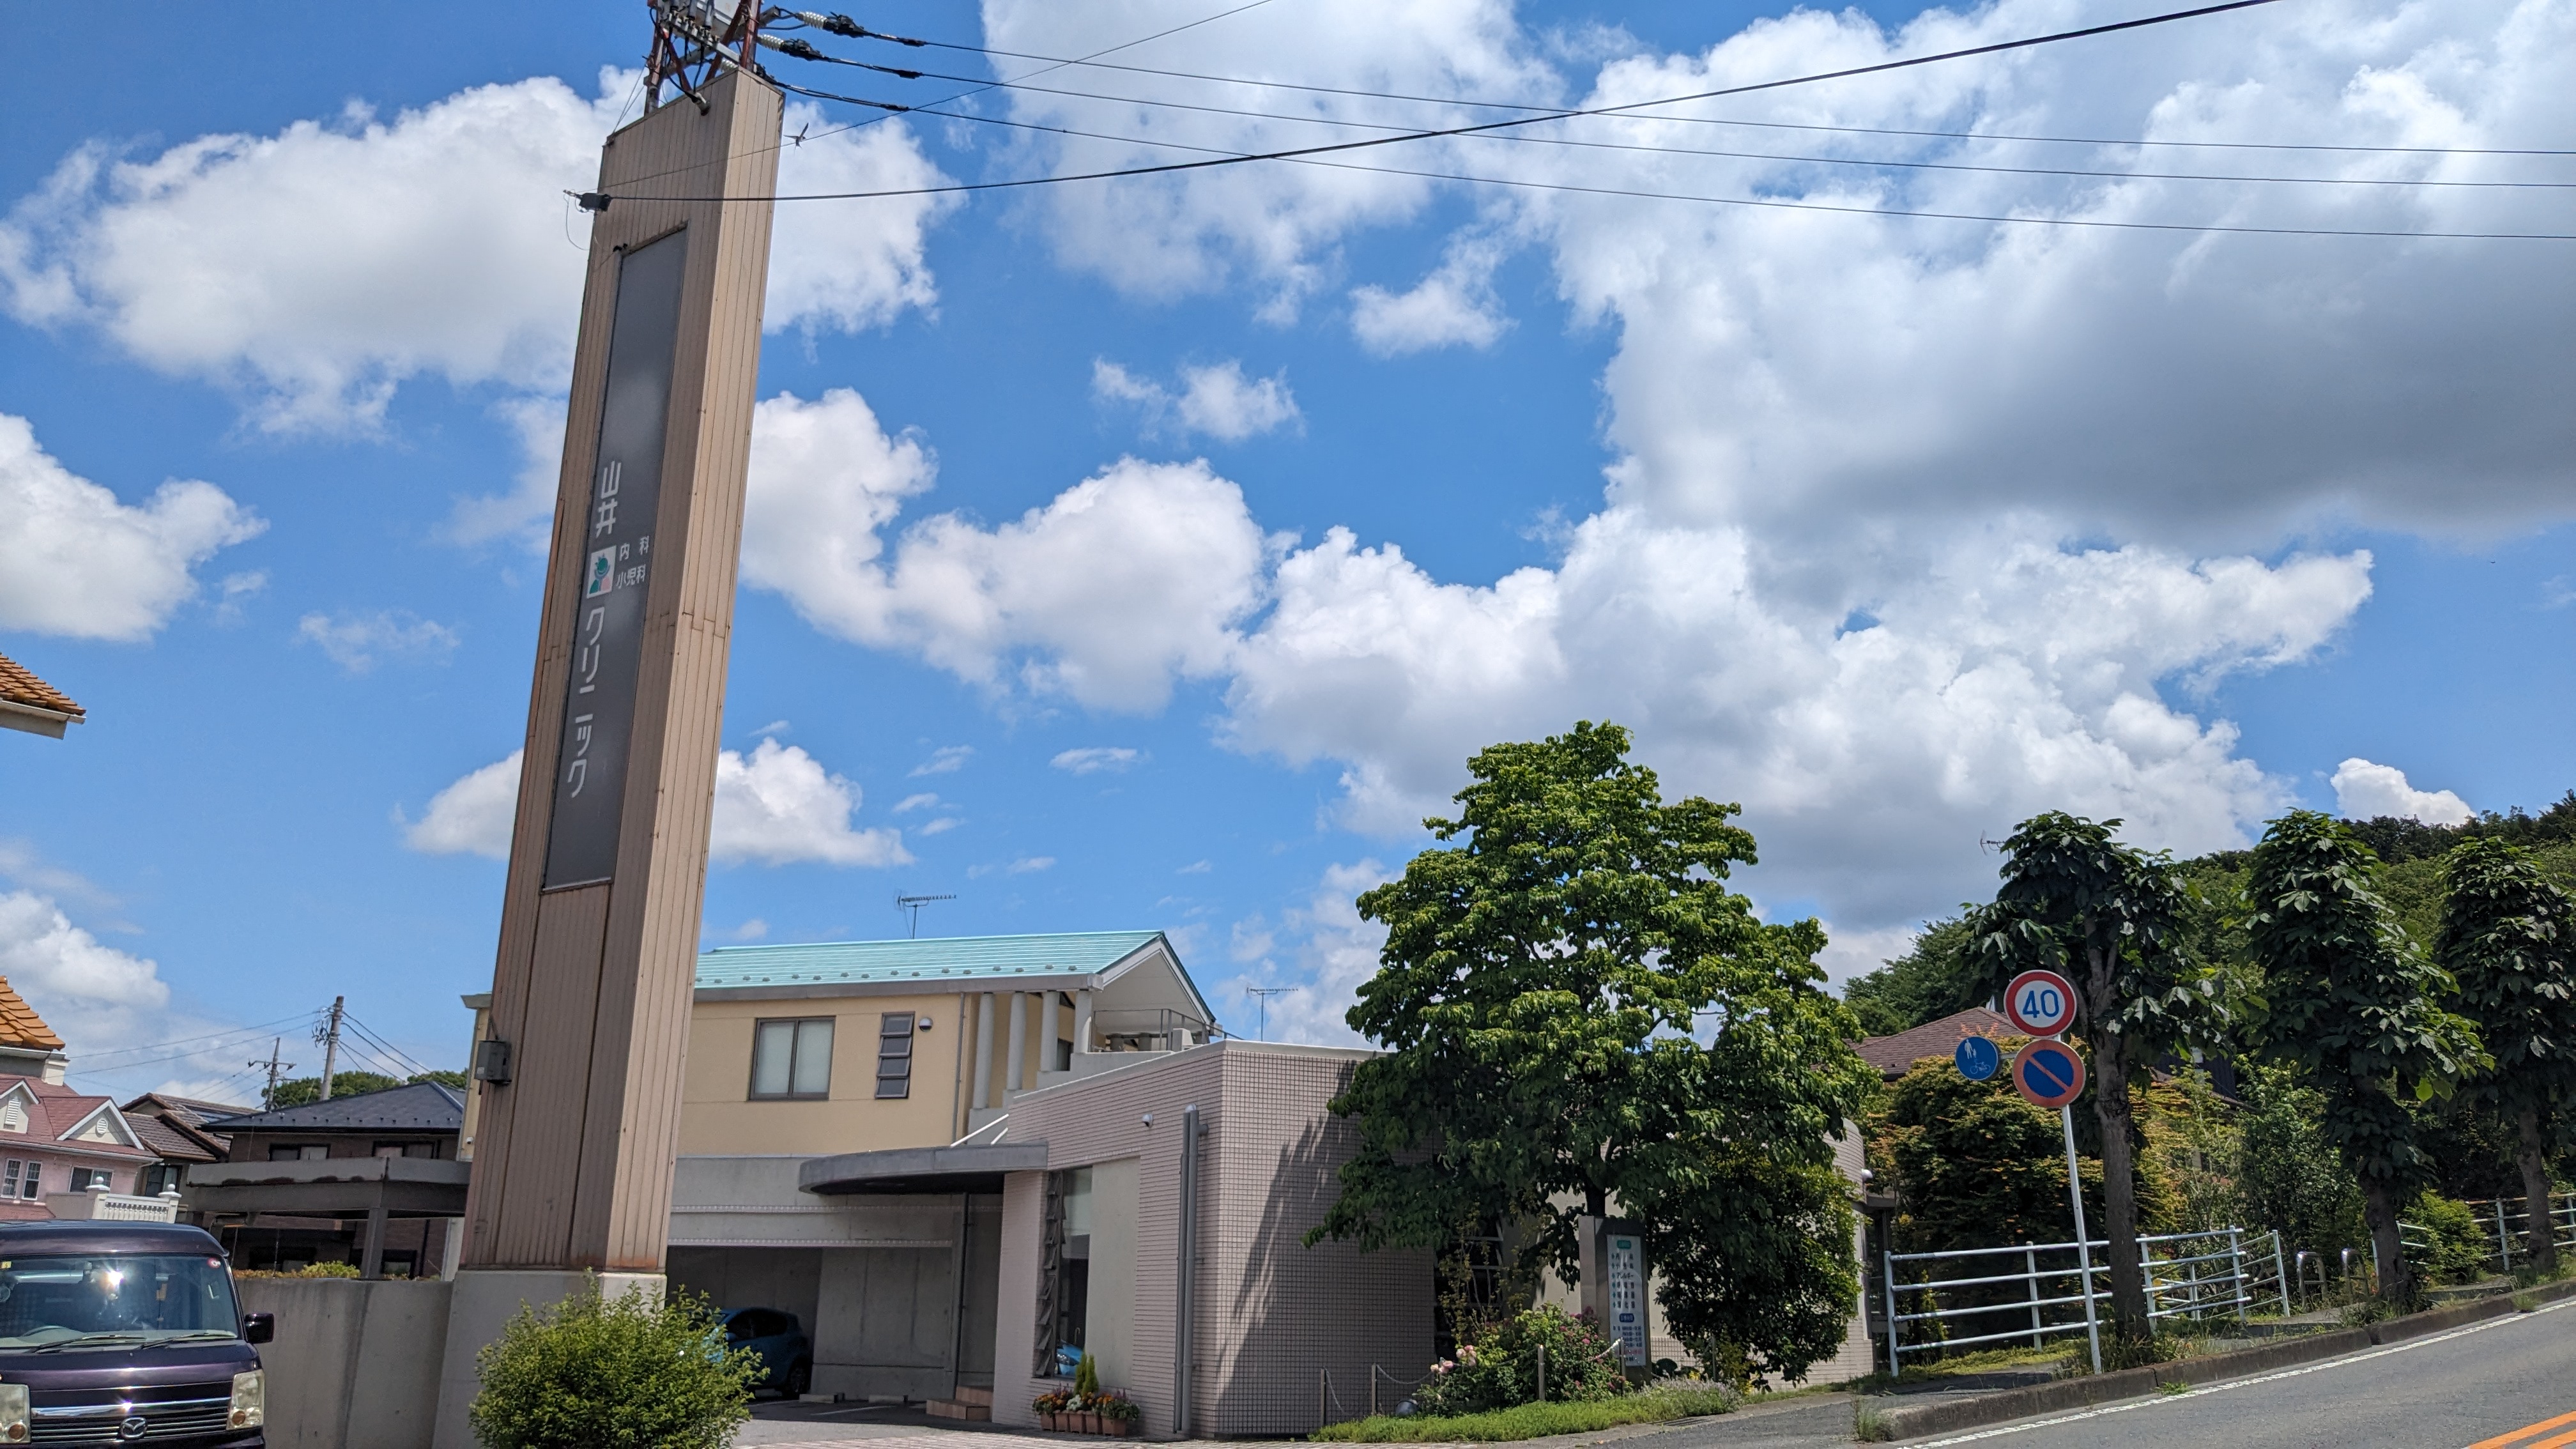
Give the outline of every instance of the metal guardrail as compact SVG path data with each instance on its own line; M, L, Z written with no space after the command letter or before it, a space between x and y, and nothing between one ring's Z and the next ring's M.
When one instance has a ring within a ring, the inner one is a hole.
M2485 1261L2496 1263L2504 1273L2513 1271L2517 1258L2526 1253L2530 1216L2527 1198L2509 1198L2497 1200L2470 1200L2466 1205L2494 1248L2485 1254ZM2576 1193L2552 1193L2548 1201L2547 1214L2553 1229L2553 1240L2561 1251L2576 1249Z
M2107 1303L2108 1242L2097 1240L2080 1246L2073 1241L1925 1253L1882 1253L1889 1372L1901 1373L1902 1354L2011 1342L2042 1346L2048 1337L2087 1332L2087 1295L2097 1309ZM2278 1298L2285 1316L2290 1312L2294 1285L2280 1234L2231 1228L2194 1233L2143 1236L2138 1240L2152 1320L2232 1314L2242 1322L2255 1302ZM2022 1294L1983 1303L1944 1305L1941 1294L2022 1284ZM1938 1336L1909 1346L1904 1341L1906 1325L1929 1323ZM1924 1281L1899 1282L1900 1264L1923 1264ZM1935 1278L1943 1263L1959 1264L1970 1276ZM1906 1313L1899 1302L1904 1294L1930 1306ZM1980 1319L1973 1334L1945 1331ZM2005 1314L2014 1315L2010 1328L1991 1328Z

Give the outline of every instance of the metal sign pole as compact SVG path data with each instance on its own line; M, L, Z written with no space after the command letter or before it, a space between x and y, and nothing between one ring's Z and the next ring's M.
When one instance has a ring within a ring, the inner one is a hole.
M2069 1188L2081 1268L2080 1290L2084 1305L2093 1372L2098 1376L2103 1372L2097 1314L2094 1298L2089 1246L2089 1236L2081 1194L2080 1176L2070 1107L2061 1107L2060 1111L2069 1175Z

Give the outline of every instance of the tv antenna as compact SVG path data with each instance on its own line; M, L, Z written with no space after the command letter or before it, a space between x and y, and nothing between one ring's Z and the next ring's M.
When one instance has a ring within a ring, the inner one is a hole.
M907 911L910 916L910 926L909 939L917 939L919 917L922 906L929 903L953 900L957 898L954 894L899 894L895 898L895 903L899 911Z
M1246 986L1245 991L1256 998L1259 1004L1258 1024L1256 1030L1256 1040L1266 1040L1266 1009L1268 999L1272 996L1300 991L1302 987L1297 986L1279 987L1256 987Z

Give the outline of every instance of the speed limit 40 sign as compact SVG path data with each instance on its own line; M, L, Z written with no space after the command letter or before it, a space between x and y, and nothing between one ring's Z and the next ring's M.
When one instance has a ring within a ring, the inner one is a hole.
M2050 970L2031 970L2014 977L2004 995L2005 1014L2016 1029L2036 1038L2059 1035L2069 1027L2075 1014L2076 998L2073 986L2065 977Z

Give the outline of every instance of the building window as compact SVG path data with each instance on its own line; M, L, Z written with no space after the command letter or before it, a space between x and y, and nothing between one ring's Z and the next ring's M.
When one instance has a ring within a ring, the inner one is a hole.
M179 1188L182 1169L177 1163L161 1162L149 1165L142 1172L139 1192L146 1196L157 1196L165 1191Z
M886 1013L881 1019L875 1096L880 1099L902 1099L908 1096L915 1019L910 1011L900 1013Z
M270 1161L326 1160L329 1154L327 1144L271 1144L268 1149L268 1157Z
M32 1200L39 1199L42 1195L41 1182L43 1163L30 1161L26 1164L21 1196L25 1199Z
M1036 1352L1033 1374L1038 1377L1073 1377L1086 1348L1093 1211L1093 1169L1086 1167L1048 1174L1043 1224Z
M434 1142L379 1142L373 1144L373 1156L380 1158L405 1158L430 1159L438 1157L438 1144Z
M822 1099L829 1093L833 1026L831 1017L796 1020L766 1020L757 1022L750 1097L754 1099Z
M20 1159L7 1159L5 1163L5 1178L0 1178L0 1197L14 1198L18 1196L22 1170L25 1165Z
M96 1189L113 1190L110 1170L90 1168L73 1168L70 1187L73 1192L84 1192Z

